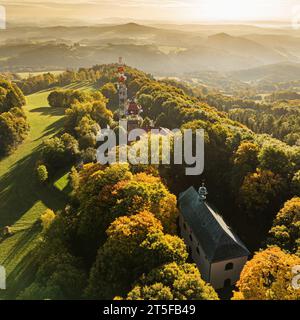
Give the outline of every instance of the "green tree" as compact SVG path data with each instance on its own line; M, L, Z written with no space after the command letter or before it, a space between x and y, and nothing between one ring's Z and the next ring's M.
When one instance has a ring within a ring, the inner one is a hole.
M29 130L29 126L27 122L25 114L23 110L19 108L11 108L10 111L0 114L0 157L8 154L15 150L20 143L25 139L27 135Z
M46 258L41 264L36 273L35 281L19 295L18 299L27 300L43 300L47 299L56 300L72 300L81 299L86 281L86 276L80 262L73 256L64 249L60 248L57 252L49 255Z
M294 175L292 179L292 182L291 187L293 195L295 195L300 196L300 170L298 171L294 174Z
M77 140L69 134L65 133L60 137L56 137L48 139L43 142L42 151L42 155L43 161L47 164L50 169L64 168L68 164L74 162L79 153L79 148Z
M264 170L269 170L277 174L282 174L284 177L290 170L291 162L288 157L287 153L283 149L276 145L265 145L261 150L258 157L260 165L260 167Z
M16 108L20 108L26 104L26 101L24 96L22 92L18 87L18 86L8 81L1 79L0 80L0 114L4 112L7 112L11 110L9 109Z
M272 206L277 204L281 200L280 194L283 188L283 181L279 175L277 175L270 171L266 170L257 169L256 173L251 173L246 176L241 187L238 201L240 205L247 215L253 218L257 218L262 219L261 213Z
M37 168L37 175L39 182L43 183L47 181L48 179L48 174L47 167L44 165L39 165Z

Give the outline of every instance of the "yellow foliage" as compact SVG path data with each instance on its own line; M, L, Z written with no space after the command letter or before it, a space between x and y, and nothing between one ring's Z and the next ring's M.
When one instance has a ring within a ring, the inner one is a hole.
M116 239L122 239L125 237L137 237L141 236L143 237L150 232L155 232L164 230L160 221L155 218L153 214L147 211L144 211L138 214L130 216L123 216L115 220L110 226L106 232L108 237Z
M277 247L271 247L263 251L256 253L253 259L246 264L241 274L240 280L237 284L239 291L234 293L233 300L296 300L300 299L300 290L296 290L292 285L292 280L295 275L292 271L292 268L300 264L300 258L294 255L287 254Z
M43 227L43 230L47 230L50 226L56 217L55 213L52 210L48 209L41 215L40 219Z

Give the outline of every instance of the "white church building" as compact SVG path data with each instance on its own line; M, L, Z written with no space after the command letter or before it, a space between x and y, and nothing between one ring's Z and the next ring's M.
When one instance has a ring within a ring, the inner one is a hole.
M180 211L179 220L179 225L181 234L189 250L190 256L196 264L204 280L209 283L216 289L233 286L239 280L240 274L247 260L250 253L246 247L227 225L219 214L206 202L207 191L203 184L198 193L193 186L180 194L178 201L178 207Z

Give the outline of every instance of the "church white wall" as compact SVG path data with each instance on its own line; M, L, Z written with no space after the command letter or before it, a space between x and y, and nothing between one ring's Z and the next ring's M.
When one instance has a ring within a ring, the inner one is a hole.
M216 289L220 289L224 287L225 280L230 279L232 286L239 280L240 274L244 266L247 261L248 257L243 257L227 260L222 261L210 264L198 240L193 233L190 227L184 220L180 213L179 220L179 224L181 232L181 235L184 240L187 247L191 249L191 256L194 262L197 266L200 272L203 279L204 280L212 285ZM233 263L233 270L225 270L225 268L228 263ZM197 251L197 246L199 251ZM184 226L185 223L186 229ZM192 241L190 238L191 235Z
M224 287L224 284L225 280L230 279L231 281L231 285L233 285L239 280L240 276L240 274L244 266L247 261L247 257L240 257L242 258L237 258L229 260L213 263L211 266L211 277L210 282L215 289L220 289ZM225 266L229 263L233 263L233 269L231 270L225 270Z
M197 239L193 233L190 227L187 223L185 223L186 227L185 229L184 226L184 220L182 216L180 214L179 219L179 224L181 232L181 235L185 242L188 248L191 248L191 256L194 262L197 266L201 274L202 279L209 283L210 280L210 264L205 255L204 251L201 246ZM192 241L191 242L190 236L192 237ZM197 246L199 251L198 253L197 248Z

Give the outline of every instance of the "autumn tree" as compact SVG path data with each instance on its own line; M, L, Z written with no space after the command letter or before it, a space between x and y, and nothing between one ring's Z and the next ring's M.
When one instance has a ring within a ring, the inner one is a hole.
M162 223L166 232L173 234L176 233L176 221L178 213L176 205L176 197L168 191L162 182L161 178L143 173L138 173L129 180L125 180L115 185L113 190L113 194L115 198L115 203L111 206L111 211L114 215L118 212L123 212L127 214L134 214L142 210L148 210L154 214Z
M300 300L300 291L293 288L292 281L295 276L292 269L295 266L300 265L300 258L294 255L287 254L277 247L271 247L263 251L256 253L252 260L247 262L241 274L240 279L237 284L238 291L234 293L233 300Z
M276 203L280 200L279 195L282 189L283 185L282 179L277 175L270 171L266 170L257 169L256 172L248 174L245 178L241 187L239 197L239 204L245 211L248 216L253 217L260 217L260 214L265 210Z
M284 207L280 210L276 217L274 221L273 226L269 233L270 236L269 241L270 244L274 244L285 250L287 250L292 253L298 253L300 256L300 198L296 197L285 203Z
M76 136L78 139L80 149L84 150L88 148L92 148L96 146L96 138L101 128L100 127L97 123L96 121L92 120L90 116L88 115L82 117L75 128Z
M97 250L106 237L105 232L111 222L113 222L116 217L127 214L125 212L119 211L114 216L110 211L110 207L116 200L112 193L114 185L121 181L130 179L132 175L127 164L104 167L99 164L86 164L79 173L78 176L73 173L72 178L76 177L77 181L74 190L75 196L80 204L78 210L79 214L78 229L78 235L80 240L80 247L82 251L89 259L93 260Z
M96 260L90 274L89 284L86 292L88 297L95 299L101 298L110 299L117 295L122 295L130 288L131 284L141 276L143 272L148 272L152 269L162 264L175 261L180 264L185 262L188 256L184 242L176 236L167 235L162 232L162 226L159 220L155 218L153 214L147 211L145 211L129 217L121 217L114 221L108 229L107 234L108 238L104 245L99 249Z
M46 231L50 227L56 216L52 209L46 209L42 215L41 214L40 220L44 231Z
M41 238L35 250L34 255L36 266L36 270L32 284L22 292L18 298L23 299L28 299L41 300L45 299L58 300L72 300L82 298L83 292L87 282L87 274L83 259L76 254L75 230L76 228L76 212L69 205L62 211L55 214L50 210L46 210L41 217L41 221L43 228L43 233L41 233Z
M180 265L173 261L172 263L164 265L153 270L148 274L141 277L131 291L127 295L126 300L218 300L218 295L210 285L205 283L201 278L199 271L195 265L185 263Z
M79 173L79 186L75 192L80 204L79 209L79 220L78 233L82 241L82 245L86 252L90 252L93 257L101 242L105 240L105 231L117 217L136 214L144 210L152 212L156 218L160 220L166 232L172 233L176 233L176 222L177 216L176 197L167 190L160 178L143 173L132 174L129 170L129 166L125 164L117 164L102 168L97 165L87 165ZM93 168L97 168L94 173Z
M114 84L110 82L108 83L107 83L100 88L101 93L108 99L108 107L109 109L114 111L115 110L118 108L119 102L118 92Z

